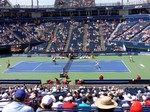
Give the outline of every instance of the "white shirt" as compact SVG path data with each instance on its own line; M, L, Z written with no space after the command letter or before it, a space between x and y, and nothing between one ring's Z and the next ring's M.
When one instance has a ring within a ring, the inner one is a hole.
M63 104L64 103L59 101L55 103L53 103L52 108L56 109L57 108L62 108Z

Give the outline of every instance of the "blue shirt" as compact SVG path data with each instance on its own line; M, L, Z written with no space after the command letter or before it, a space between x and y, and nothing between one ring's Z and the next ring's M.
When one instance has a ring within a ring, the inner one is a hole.
M33 108L27 105L22 102L14 102L16 101L13 102L8 104L3 108L2 112L34 112Z
M91 108L90 104L84 103L82 103L78 105L79 111L80 112L81 110L81 112L89 110L91 110Z

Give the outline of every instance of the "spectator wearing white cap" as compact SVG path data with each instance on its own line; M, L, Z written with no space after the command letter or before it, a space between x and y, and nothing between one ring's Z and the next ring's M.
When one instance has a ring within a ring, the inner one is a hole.
M51 110L52 110L53 100L52 96L48 95L45 95L42 99L42 100L39 107L36 111L36 112L40 112L44 110L48 110L46 109Z
M52 107L55 111L55 109L59 109L62 108L62 107L64 103L63 102L63 98L64 100L63 96L59 96L59 101L55 102L56 103L53 103Z
M63 107L63 109L72 109L78 106L73 102L73 97L71 96L68 97L67 97L63 100L66 100L66 102L64 102Z

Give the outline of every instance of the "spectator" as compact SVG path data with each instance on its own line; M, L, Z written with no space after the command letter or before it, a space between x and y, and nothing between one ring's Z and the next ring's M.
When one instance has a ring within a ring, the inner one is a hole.
M144 104L146 106L150 107L150 97L149 97L147 98L146 99L146 100Z
M29 106L27 106L24 102L27 96L26 92L24 92L26 91L22 89L18 89L15 93L14 96L14 101L13 102L8 104L3 108L2 112L34 112L33 108Z
M41 102L39 107L36 111L36 112L40 112L40 111L48 109L51 110L53 108L51 108L53 104L53 100L52 96L48 95L46 95L42 98L42 102Z
M73 101L73 97L71 96L67 97L63 100L67 101L63 104L63 109L73 109L77 107L77 106Z
M137 80L141 80L141 76L139 74L137 77Z
M107 96L103 96L102 98L96 99L95 104L98 110L98 112L114 112L114 109L118 106L117 102L116 102L109 97Z
M131 108L130 106L130 112L143 112L143 108L141 103L139 101L134 101L132 104Z
M91 107L89 103L88 104L88 100L86 96L83 96L82 99L82 103L78 105L79 109L80 107L85 108L87 109L88 108L89 109Z
M3 93L1 97L3 98L0 100L0 111L2 111L3 107L9 103L11 102L11 101L7 93Z
M59 101L58 101L55 103L53 103L52 108L55 109L61 109L63 105L63 96L59 96Z
M103 80L103 76L102 73L99 77L100 80Z
M82 83L82 80L78 80L77 83L79 85L83 84Z

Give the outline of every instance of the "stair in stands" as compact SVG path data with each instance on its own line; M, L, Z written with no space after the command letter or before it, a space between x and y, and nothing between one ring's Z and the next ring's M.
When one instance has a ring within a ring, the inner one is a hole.
M106 50L104 40L103 32L102 25L100 23L99 26L100 39L101 40L100 45L102 49L102 51L105 51Z
M88 24L84 24L84 30L83 43L83 51L86 51L87 39L87 34L88 30L87 32L88 26Z
M71 25L69 31L69 33L67 37L67 42L65 43L67 43L65 47L64 52L67 52L69 47L71 36L73 29L73 25Z
M52 44L52 40L50 39L48 43L48 46L47 46L45 51L48 52L50 51L50 48ZM59 27L57 24L56 27L54 31L53 37L55 37Z

